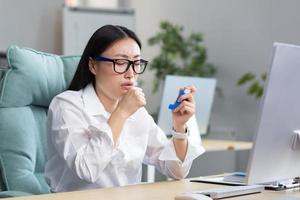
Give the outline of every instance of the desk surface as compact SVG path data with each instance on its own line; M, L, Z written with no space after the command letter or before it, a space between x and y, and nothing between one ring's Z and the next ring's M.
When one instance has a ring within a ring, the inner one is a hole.
M214 151L218 151L233 150L237 151L242 150L250 150L252 147L252 142L239 141L229 140L224 140L206 139L202 139L202 143L207 152Z
M10 200L73 200L98 200L102 199L117 200L123 199L134 200L174 200L174 197L180 193L195 190L201 190L211 188L223 187L224 186L210 184L198 183L193 183L186 179L185 180L175 181L160 182L148 184L144 184L121 187L98 189L81 191L41 195L23 197L15 198L10 198ZM225 199L232 200L247 200L252 199L274 200L280 197L300 197L300 189L290 191L264 191L261 193L254 194L235 197Z

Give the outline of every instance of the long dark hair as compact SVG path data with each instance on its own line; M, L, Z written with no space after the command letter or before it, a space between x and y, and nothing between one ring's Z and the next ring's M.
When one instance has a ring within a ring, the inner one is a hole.
M111 25L105 25L97 30L91 37L88 42L85 48L81 58L74 76L68 89L77 91L83 88L91 82L94 84L95 80L95 75L90 72L88 63L90 57L94 59L95 58L100 55L109 47L118 40L126 38L131 38L136 41L141 50L141 43L139 39L136 34L132 31L123 26Z

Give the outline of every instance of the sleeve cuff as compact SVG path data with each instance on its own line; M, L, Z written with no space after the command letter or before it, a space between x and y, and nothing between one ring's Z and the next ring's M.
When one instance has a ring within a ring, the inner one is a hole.
M163 160L176 161L183 165L191 162L196 158L205 152L205 151L204 147L200 144L195 144L189 140L191 139L189 137L188 142L188 147L187 152L183 163L178 157L177 157L174 144L172 140L169 141L169 143L163 150L159 157L159 160Z

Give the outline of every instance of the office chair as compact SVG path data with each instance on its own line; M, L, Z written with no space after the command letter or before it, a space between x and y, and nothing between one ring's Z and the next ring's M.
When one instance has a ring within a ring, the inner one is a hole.
M44 176L44 166L47 159L47 140L47 112L49 104L54 96L66 90L74 75L80 56L61 56L39 52L31 49L12 46L7 50L7 60L9 68L0 70L0 191L0 197L20 196L25 195L50 193L50 188L47 183Z

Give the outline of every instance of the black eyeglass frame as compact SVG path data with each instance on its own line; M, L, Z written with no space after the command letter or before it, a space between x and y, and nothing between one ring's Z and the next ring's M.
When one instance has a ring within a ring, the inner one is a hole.
M131 65L132 65L132 66L134 73L139 74L143 74L145 70L148 63L148 61L146 60L141 59L132 61L127 59L114 59L109 58L105 57L97 57L96 56L95 61L102 62L100 61L107 62L112 62L113 64L113 68L114 72L118 73L119 74L123 74L127 72ZM119 61L121 60L125 61L125 60L129 63L128 64L125 70L123 71L125 72L120 72L116 71L116 70L115 66L118 61ZM145 66L141 72L136 72L135 67L136 62L139 62L145 65Z

